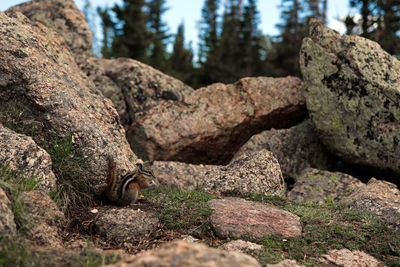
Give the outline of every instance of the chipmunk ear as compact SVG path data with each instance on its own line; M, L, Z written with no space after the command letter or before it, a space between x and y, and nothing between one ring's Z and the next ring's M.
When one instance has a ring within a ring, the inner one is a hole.
M143 164L139 163L136 164L136 165L140 172L141 171L143 170Z

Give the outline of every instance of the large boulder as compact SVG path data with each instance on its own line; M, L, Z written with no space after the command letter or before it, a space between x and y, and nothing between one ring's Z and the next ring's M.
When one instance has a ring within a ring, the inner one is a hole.
M75 56L77 61L79 62L92 55L92 34L88 26L84 15L76 6L73 0L34 0L9 8L6 13L21 12L33 22L39 22L60 34L68 45Z
M93 80L97 87L104 95L112 100L121 118L122 123L127 129L134 122L145 115L149 109L164 102L177 101L182 100L184 96L191 93L193 89L182 82L155 69L147 65L132 59L126 58L119 58L114 60L94 58L88 58L81 65L82 70Z
M81 179L87 179L99 193L107 177L107 159L111 157L116 161L118 167L126 171L133 171L137 160L125 138L125 132L119 121L119 117L110 100L106 99L96 88L92 81L87 78L76 64L71 52L57 33L41 24L33 27L29 20L20 13L13 13L13 17L9 17L4 13L0 12L0 75L0 108L5 109L13 105L21 107L22 121L28 129L34 132L35 143L54 142L58 136L67 136L72 133L72 151L79 151L80 155L91 166L88 176Z
M329 156L325 148L319 140L315 132L313 122L308 119L297 125L287 129L273 129L265 131L251 137L249 141L244 144L236 154L235 157L239 156L246 152L254 151L258 151L262 149L266 149L272 152L278 161L284 178L294 177L301 173L306 168L311 167L321 169L329 169Z
M255 78L244 78L233 84L226 85L219 83L199 89L184 97L183 101L160 105L148 111L147 115L135 123L127 133L128 139L135 153L142 158L150 161L159 160L169 160L196 163L227 164L236 152L252 135L273 127L278 128L288 127L303 119L306 115L301 80L293 77L281 78L274 78L259 77Z
M0 124L0 166L5 165L18 174L27 177L31 177L33 176L37 178L40 184L40 188L47 191L54 190L56 186L56 177L52 170L52 161L49 154L35 143L32 138L15 132L7 128Z
M400 77L400 62L382 49L377 43L358 36L341 35L337 32L325 27L320 21L312 20L310 24L310 36L303 40L300 55L300 64L306 88L305 96L309 112L321 141L335 154L348 162L391 170L400 175Z

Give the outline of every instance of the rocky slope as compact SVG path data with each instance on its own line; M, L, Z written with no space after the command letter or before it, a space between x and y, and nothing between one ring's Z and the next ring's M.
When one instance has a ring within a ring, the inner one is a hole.
M228 85L218 83L196 90L171 77L132 59L96 59L91 56L90 33L81 13L72 1L34 0L0 13L0 210L0 252L0 259L16 266L42 262L58 265L74 265L96 260L97 266L113 262L117 266L262 266L299 266L303 264L352 266L356 263L372 266L396 265L400 260L399 216L400 192L395 184L371 178L366 185L356 177L335 170L345 161L375 168L391 170L394 176L385 177L393 181L399 171L400 124L398 79L399 63L376 44L360 37L341 35L312 20L310 36L303 41L301 60L304 82L295 77L275 78L261 77L245 78ZM136 170L136 162L149 159L161 185L144 192L137 203L124 207L113 205L104 196L109 159L115 159L120 174ZM125 249L112 254L124 259L116 263L109 249ZM295 182L289 191L284 179L290 177ZM125 252L137 254L126 257Z

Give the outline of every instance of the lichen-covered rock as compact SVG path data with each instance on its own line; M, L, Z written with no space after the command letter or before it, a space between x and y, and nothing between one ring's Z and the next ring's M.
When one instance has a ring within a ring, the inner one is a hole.
M157 227L159 220L156 214L150 212L146 212L129 208L123 208L121 209L113 209L109 210L104 213L99 215L95 222L96 231L108 241L119 243L134 241L147 235Z
M362 187L365 186L360 180L347 174L338 172L332 172L308 168L299 176L298 176L293 188L288 194L288 198L294 201L301 202L312 202L321 204L326 202L328 200L341 201L353 192Z
M312 167L320 169L327 169L329 166L329 157L326 150L316 135L312 121L308 119L301 123L288 129L273 129L261 132L262 133L252 136L240 149L236 154L235 158L247 151L257 151L261 149L266 149L272 152L278 161L284 178L295 176L308 167Z
M152 266L201 267L205 266L210 267L257 267L262 266L253 257L239 252L231 252L219 249L207 247L206 245L193 243L184 241L174 241L162 245L158 248L151 250L126 258L118 263L108 266L113 267L143 267Z
M301 235L302 229L300 222L300 218L290 212L267 206L261 203L237 198L226 198L222 199L213 199L208 202L212 211L211 218L211 224L217 235L222 238L227 238L230 236L238 238L248 237L251 238L261 238L267 235L278 235L284 237L296 237Z
M264 149L256 152L247 152L236 158L226 166L221 166L207 171L204 178L200 182L200 187L205 189L206 192L217 194L231 191L235 191L241 194L253 193L267 195L282 195L285 190L285 185L278 161L275 158L271 152Z
M54 142L57 136L67 136L72 133L73 151L80 151L81 155L88 162L90 170L88 177L82 177L91 183L96 192L100 192L103 188L107 172L107 158L112 157L116 162L118 167L125 171L133 171L137 160L125 138L125 131L119 123L119 117L110 100L106 99L75 63L73 56L58 34L41 24L33 27L27 18L20 13L14 13L14 17L10 17L0 11L0 76L0 95L1 109L14 104L23 108L22 122L27 123L26 127L33 130L36 143L39 141Z
M128 139L135 153L143 159L152 161L159 160L166 160L194 163L226 164L230 161L234 154L252 135L273 127L278 128L291 126L304 118L306 114L301 80L293 77L275 78L258 77L256 78L244 78L233 84L227 85L218 83L199 89L184 97L183 101L172 102L157 106L148 111L148 114L134 124L127 133Z
M321 141L336 155L349 162L392 170L400 175L400 89L400 61L393 57L382 49L377 43L358 36L342 35L324 26L320 21L312 20L310 24L310 37L303 39L300 55L300 64L306 88L306 97L307 107Z
M400 192L396 185L385 181L376 180L375 178L371 178L366 186L362 187L353 193L346 199L351 205L354 209L374 214L380 218L391 227L394 228L400 235Z
M191 93L194 90L180 81L157 70L147 65L132 59L126 58L119 58L114 60L94 58L88 58L85 62L81 64L81 68L96 85L98 89L102 91L104 95L112 100L121 118L122 123L126 129L134 122L145 115L150 108L165 102L172 102L182 100L184 96Z
M54 247L62 247L62 240L59 232L62 226L63 228L66 222L64 214L60 211L54 201L44 192L35 190L36 191L24 192L22 196L26 209L29 213L29 219L28 226L30 229L29 234L31 239L35 241L39 244Z
M16 225L14 221L14 215L11 209L11 203L3 189L0 186L0 232L6 234L15 235L16 233Z
M56 178L52 170L52 162L49 154L34 142L31 137L16 133L0 124L0 164L7 166L18 174L27 177L36 177L40 183L40 188L47 191L56 188Z
M73 0L33 0L10 8L6 11L7 13L20 12L34 22L39 22L52 29L62 36L75 56L78 63L84 59L84 58L92 55L92 35L87 23L84 15L76 6Z
M358 251L351 251L347 249L342 249L340 250L330 250L328 255L323 255L320 259L320 263L324 266L355 266L376 267L383 267L386 265L373 257L362 251L356 250Z

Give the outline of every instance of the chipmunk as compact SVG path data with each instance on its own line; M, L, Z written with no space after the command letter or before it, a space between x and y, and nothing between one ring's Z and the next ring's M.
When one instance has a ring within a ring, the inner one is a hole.
M106 190L106 194L108 199L119 204L123 205L127 205L132 204L138 199L139 193L141 190L157 184L157 180L152 171L144 168L142 164L138 163L136 164L137 170L129 173L121 177L117 176L116 164L114 160L109 160L108 172L108 176Z

